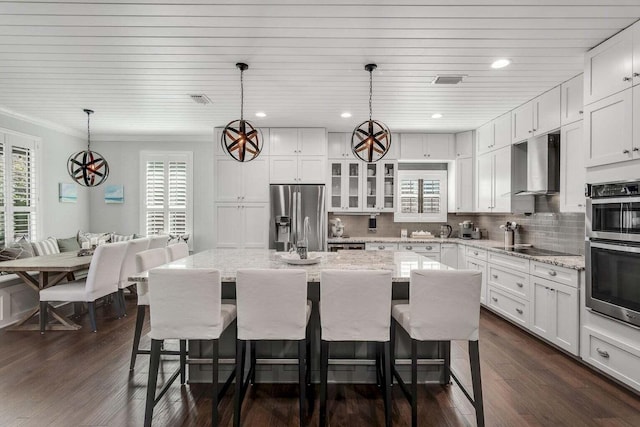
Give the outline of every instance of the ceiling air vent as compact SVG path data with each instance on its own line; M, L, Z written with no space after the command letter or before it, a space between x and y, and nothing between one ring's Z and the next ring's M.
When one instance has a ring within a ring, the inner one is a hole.
M199 104L205 105L211 103L211 101L206 95L202 94L190 94L189 97L195 102Z
M466 75L437 75L431 83L434 84L443 84L448 85L457 84L461 82Z

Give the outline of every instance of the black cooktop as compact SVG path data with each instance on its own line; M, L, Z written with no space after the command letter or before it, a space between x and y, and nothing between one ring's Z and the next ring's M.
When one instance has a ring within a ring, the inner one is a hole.
M538 248L530 247L496 247L496 248L505 250L505 251L523 254L534 256L572 256L573 254L566 253L548 250Z

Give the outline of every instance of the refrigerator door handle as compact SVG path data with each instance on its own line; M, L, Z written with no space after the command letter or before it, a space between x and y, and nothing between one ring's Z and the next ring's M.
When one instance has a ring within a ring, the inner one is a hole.
M292 243L293 247L296 247L297 241L296 242L297 230L298 217L297 213L298 195L294 188L291 193L292 195L292 202L290 206L291 214L291 221L290 240Z

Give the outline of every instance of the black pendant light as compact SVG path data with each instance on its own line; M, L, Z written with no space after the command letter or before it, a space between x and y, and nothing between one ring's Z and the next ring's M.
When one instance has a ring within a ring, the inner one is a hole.
M240 71L241 95L241 109L240 120L233 121L227 124L222 133L221 144L224 151L237 161L242 162L247 162L257 158L262 149L263 141L261 131L243 118L244 97L243 78L243 72L248 69L248 65L244 63L237 63L236 66Z
M88 109L83 110L87 115L87 128L88 140L87 150L78 152L70 156L67 163L69 174L74 181L83 186L90 187L98 186L108 179L109 171L109 165L102 155L90 149L90 116L95 111Z
M358 158L368 163L373 163L378 161L384 157L389 150L391 142L391 134L389 128L383 123L372 119L372 72L377 68L377 64L367 64L364 69L369 72L370 76L369 107L369 120L363 122L356 127L352 133L351 146L353 154Z

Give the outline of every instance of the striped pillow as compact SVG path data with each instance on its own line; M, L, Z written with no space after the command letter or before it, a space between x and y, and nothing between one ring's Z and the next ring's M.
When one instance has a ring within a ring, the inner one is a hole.
M37 242L32 242L32 246L34 250L35 255L38 256L54 254L61 253L56 239L51 237L44 240Z
M119 242L126 241L134 239L134 234L128 235L121 235L113 233L111 235L111 242Z

